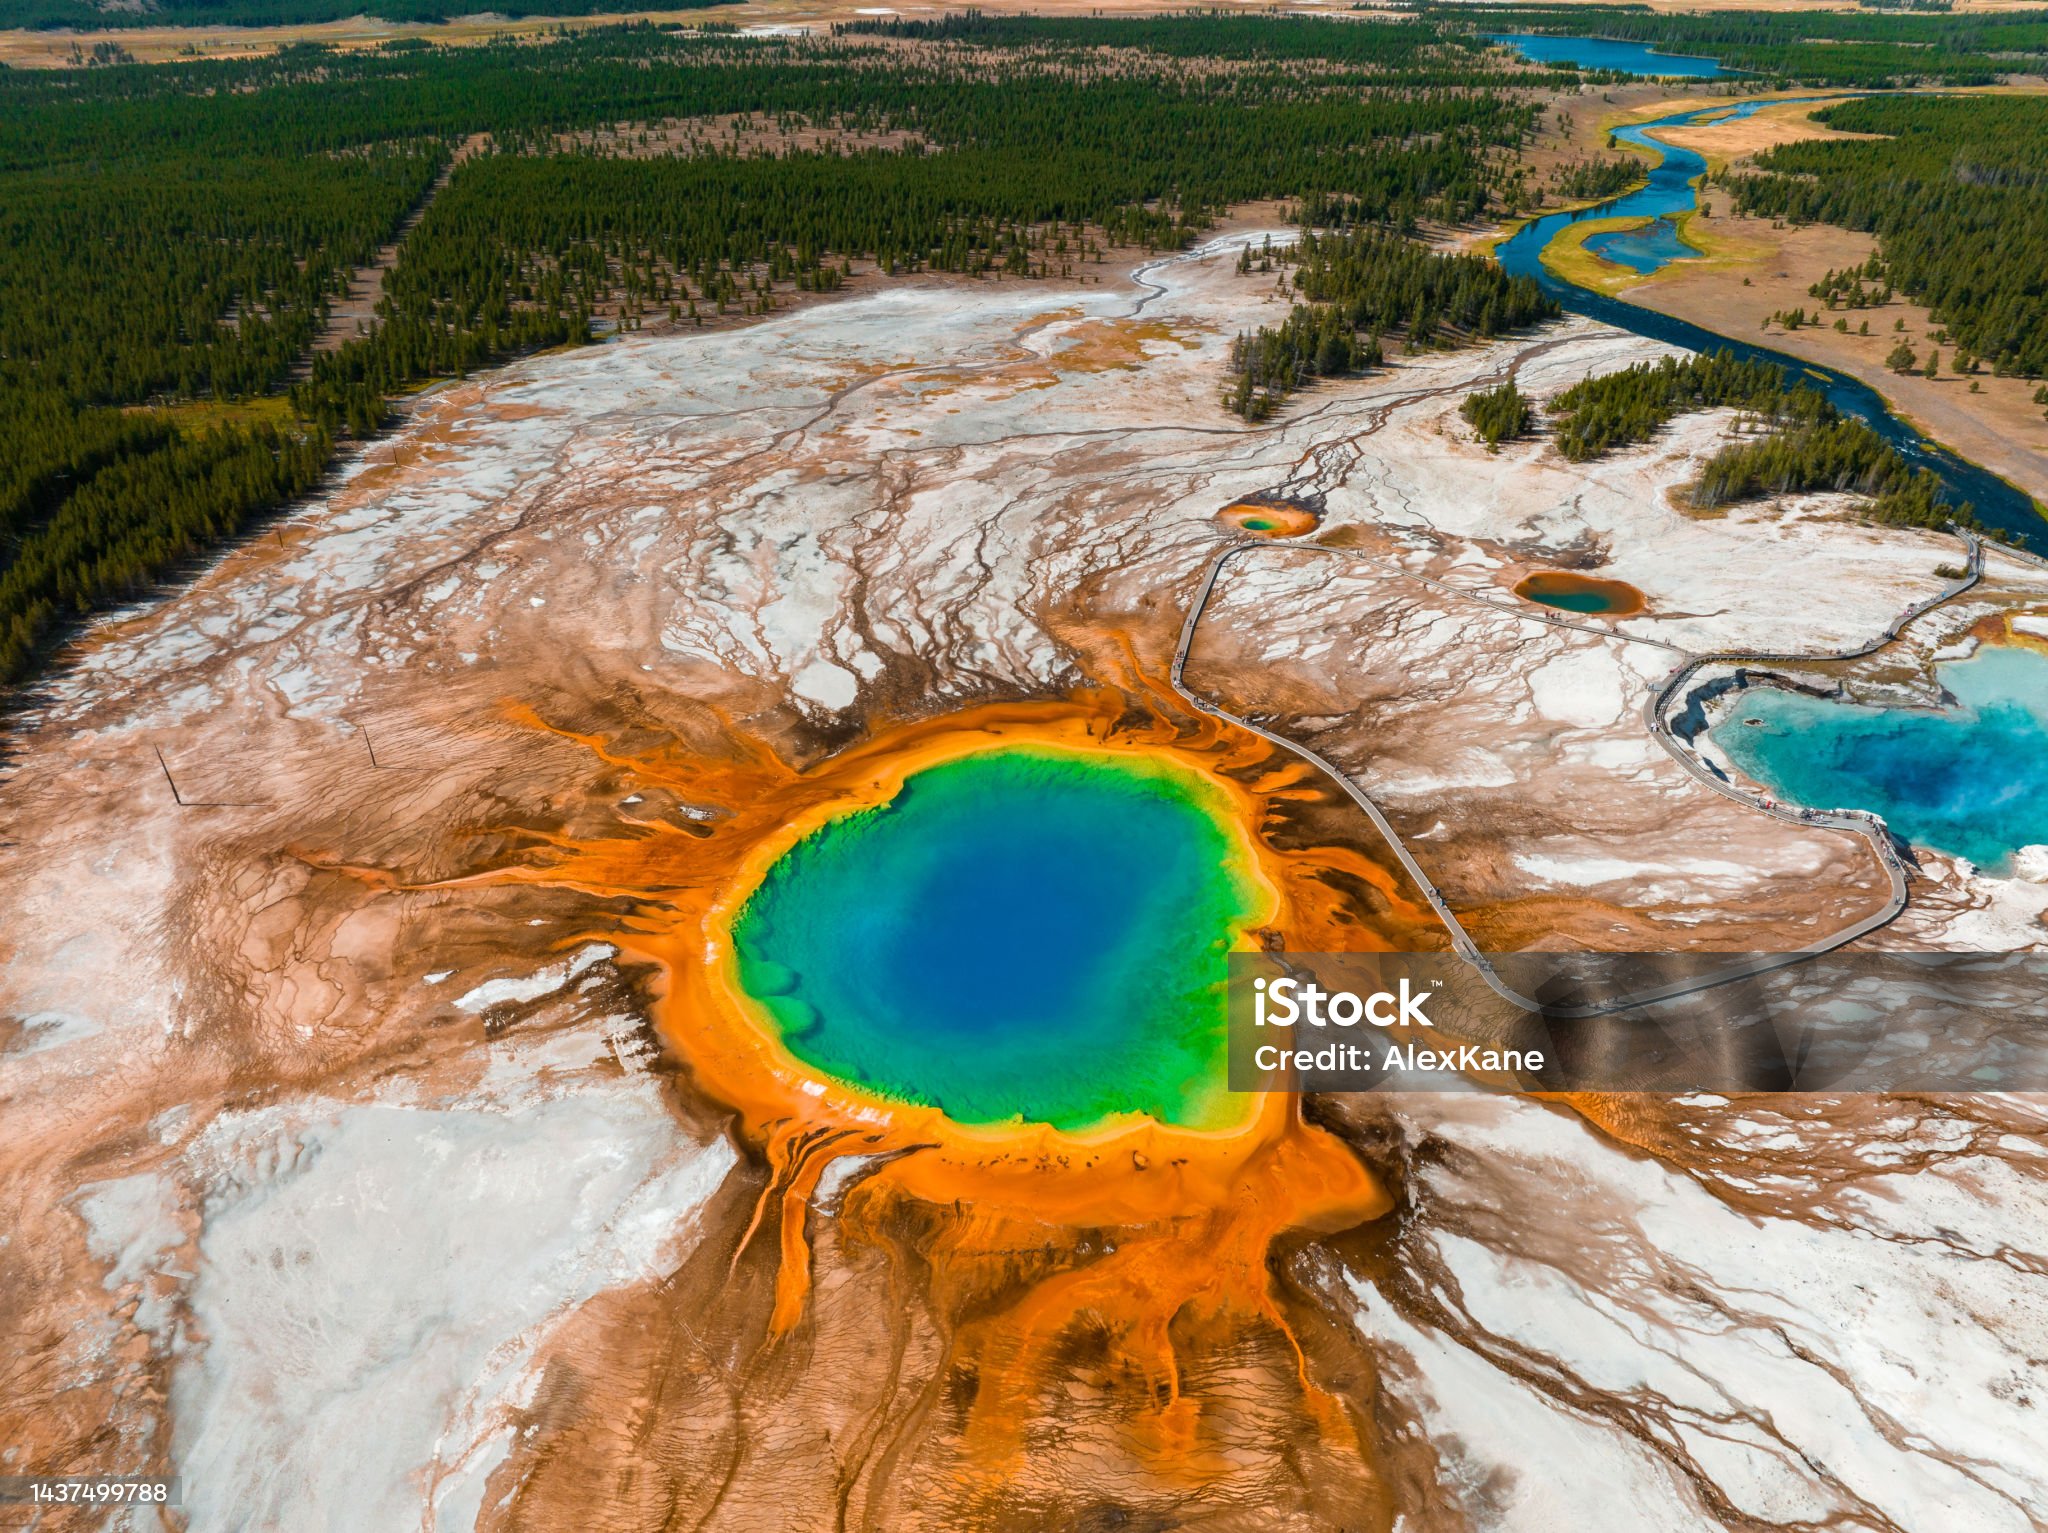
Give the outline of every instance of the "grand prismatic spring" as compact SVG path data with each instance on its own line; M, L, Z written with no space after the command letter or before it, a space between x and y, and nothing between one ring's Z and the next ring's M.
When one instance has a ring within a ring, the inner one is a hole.
M1017 748L968 755L909 777L893 801L815 827L775 863L733 923L740 990L760 1004L785 1044L808 1065L892 1099L926 1103L960 1122L1030 1121L1083 1129L1120 1115L1143 1114L1164 1123L1206 1127L1244 1112L1222 1098L1222 954L1272 909L1227 798L1187 769L1134 753L1077 753Z
M636 836L555 844L537 863L499 877L629 895L643 906L636 933L604 935L667 972L661 1024L702 1088L739 1111L772 1168L733 1263L768 1262L770 1335L789 1335L813 1310L810 1207L824 1185L842 1186L839 1241L856 1238L928 1266L955 1367L978 1381L965 1430L977 1474L1001 1474L1075 1324L1103 1326L1110 1396L1145 1401L1146 1463L1171 1476L1221 1472L1191 1447L1202 1408L1184 1390L1169 1327L1197 1327L1200 1354L1280 1343L1287 1386L1324 1449L1355 1452L1355 1426L1307 1361L1266 1265L1276 1240L1367 1224L1390 1206L1381 1183L1340 1139L1303 1122L1292 1098L1222 1092L1222 955L1269 932L1309 941L1415 939L1420 917L1378 867L1337 845L1278 851L1266 834L1306 787L1300 766L1272 760L1262 744L1169 722L1106 690L1054 705L985 707L888 732L805 773L752 750L720 762L675 744L628 756L600 736L563 734L529 713L520 722L572 740L639 782L718 809L719 830L706 836L651 819ZM1389 936L1337 929L1331 875L1380 889Z

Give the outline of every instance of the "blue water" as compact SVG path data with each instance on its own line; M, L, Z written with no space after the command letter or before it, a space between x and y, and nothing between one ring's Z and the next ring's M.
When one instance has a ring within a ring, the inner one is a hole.
M1662 54L1641 43L1604 39L1518 33L1490 35L1491 42L1512 46L1531 62L1570 65L1586 71L1605 71L1655 77L1720 78L1737 72L1726 70L1713 58Z
M1261 907L1244 842L1218 789L1166 759L1010 747L969 756L913 774L889 804L830 822L785 853L747 902L733 928L740 986L768 1013L790 1052L829 1075L894 1099L935 1105L960 1122L1041 1121L1068 1128L1135 1111L1168 1122L1203 1122L1220 1100L1223 957Z
M1676 222L1668 218L1661 218L1640 229L1615 231L1588 237L1584 243L1586 249L1601 258L1646 274L1654 271L1673 260L1697 258L1700 253L1680 238Z
M1994 645L1967 661L1941 665L1936 673L1959 706L1939 711L1869 707L1762 687L1738 696L1733 714L1712 731L1712 737L1745 772L1788 802L1818 808L1859 808L1877 812L1906 840L1996 870L2020 847L2048 843L2048 658L2032 650Z
M1726 349L1745 359L1770 361L1787 369L1793 379L1821 391L1842 414L1865 422L1915 466L1931 469L1943 480L1950 503L1969 503L1981 521L2029 549L2048 544L2048 529L2031 498L1997 476L1924 437L1890 411L1877 391L1855 378L1580 287L1548 270L1540 253L1559 234L1581 220L1626 217L1664 219L1696 208L1695 180L1706 173L1705 158L1690 149L1660 144L1647 136L1657 128L1691 124L1724 114L1732 120L1747 116L1772 102L1751 101L1732 107L1706 107L1615 130L1615 138L1646 148L1656 158L1643 187L1593 207L1532 220L1496 249L1496 258L1508 272L1530 277L1567 309L1644 336L1698 352ZM1674 226L1671 240L1688 253ZM1638 270L1656 270L1661 261Z

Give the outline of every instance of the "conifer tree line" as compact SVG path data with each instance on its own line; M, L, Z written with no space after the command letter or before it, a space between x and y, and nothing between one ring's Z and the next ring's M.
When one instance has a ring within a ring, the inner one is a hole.
M1724 178L1740 212L1800 223L1824 222L1877 235L1879 260L1848 272L1830 273L1814 293L1831 309L1864 307L1888 301L1895 288L1929 309L1964 355L2001 375L2048 376L2048 98L2020 96L1870 98L1817 112L1817 119L1836 129L1884 136L1868 140L1819 140L1781 146L1757 157L1757 171Z
M1493 451L1497 451L1500 442L1525 437L1534 425L1535 408L1511 379L1493 388L1475 392L1467 397L1460 407L1461 418L1473 426L1478 437Z
M1556 394L1549 406L1557 447L1569 460L1581 463L1647 440L1677 415L1715 407L1737 408L1769 430L1760 438L1726 445L1709 461L1691 492L1692 503L1702 511L1776 494L1821 490L1854 493L1871 498L1865 514L1880 522L1916 526L1977 525L1970 505L1947 505L1938 475L1909 464L1890 444L1863 423L1843 417L1824 396L1808 387L1789 387L1785 368L1764 360L1743 360L1726 350L1679 359L1668 358L1589 378Z
M1719 11L1690 13L1655 11L1644 5L1475 4L1459 2L1422 6L1421 14L1469 27L1479 34L1525 31L1641 42L1664 52L1713 57L1726 68L1754 77L1750 83L1832 85L1879 89L1925 84L1983 85L2012 77L2048 73L2048 9L1959 14L1864 11Z
M1415 22L1365 26L1295 15L1253 15L1210 8L1162 15L1118 18L986 13L972 7L934 19L875 18L834 25L835 35L965 43L999 49L1073 54L1096 49L1128 50L1169 58L1305 64L1322 74L1333 66L1368 67L1381 79L1395 74L1405 83L1471 83L1492 68L1483 57L1487 43L1464 28Z
M1510 277L1494 262L1474 255L1437 253L1385 229L1361 228L1320 233L1306 230L1294 246L1242 253L1240 271L1292 265L1291 287L1301 298L1278 327L1261 327L1234 340L1223 397L1226 408L1250 420L1266 419L1285 396L1315 377L1335 377L1382 365L1390 335L1410 353L1483 341L1556 317L1561 311L1529 277Z
M856 261L892 271L940 270L1003 279L1077 274L1112 244L1177 248L1230 203L1271 196L1375 232L1482 216L1538 109L1525 91L1502 89L1498 57L1432 23L1167 17L1032 25L961 20L959 38L754 39L633 26L445 49L409 42L353 54L300 46L266 58L0 73L0 682L25 676L70 621L148 590L150 582L315 484L337 441L377 430L390 393L539 347L588 340L598 310L622 327L764 312L798 291L836 288ZM685 156L630 158L579 131L732 115L849 135L837 150L707 149ZM369 332L330 351L313 349L347 280L412 219ZM1432 279L1425 321L1441 329L1492 323L1471 274ZM456 147L478 134L483 148L445 177ZM1417 313L1408 295L1387 326L1405 330ZM1518 86L1576 79L1517 74ZM1374 259L1394 271L1398 241ZM860 147L886 133L901 147Z
M1617 372L1593 376L1558 393L1549 404L1558 448L1568 460L1579 463L1596 459L1618 448L1647 441L1679 414L1723 406L1755 412L1771 409L1787 389L1784 368L1762 360L1743 360L1724 350L1638 364Z
M1777 418L1779 429L1759 439L1728 444L1709 460L1690 493L1694 506L1707 511L1731 503L1796 492L1829 491L1855 493L1871 499L1865 514L1879 522L1915 526L1977 525L1970 505L1952 506L1943 501L1941 480L1932 471L1911 467L1899 453L1861 421L1840 417L1827 402L1809 390L1796 390ZM1797 397L1819 402L1817 407Z
M1560 166L1549 177L1550 190L1560 199L1568 201L1602 200L1619 195L1647 179L1647 162L1631 155L1592 156Z

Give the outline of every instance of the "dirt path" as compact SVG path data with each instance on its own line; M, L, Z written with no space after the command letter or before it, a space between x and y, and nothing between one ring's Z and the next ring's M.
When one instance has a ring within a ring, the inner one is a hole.
M395 267L402 242L419 223L434 200L447 185L457 167L480 152L488 136L480 132L469 136L455 151L425 193L400 222L391 240L379 249L373 262L353 270L345 295L332 304L327 322L308 354L294 367L292 377L302 379L310 373L313 354L332 352L370 327L383 292L385 274Z

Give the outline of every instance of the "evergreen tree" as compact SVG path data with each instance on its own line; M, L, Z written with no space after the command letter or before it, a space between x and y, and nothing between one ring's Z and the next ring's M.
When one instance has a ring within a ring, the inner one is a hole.
M1533 407L1511 379L1493 389L1469 395L1462 404L1460 413L1492 451L1497 451L1500 441L1526 436L1535 417Z

